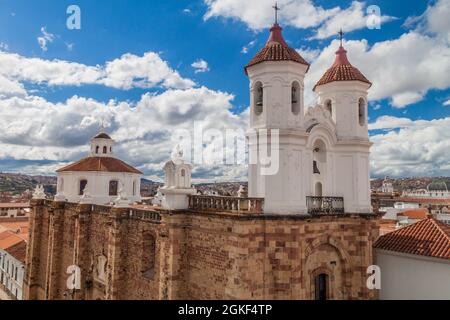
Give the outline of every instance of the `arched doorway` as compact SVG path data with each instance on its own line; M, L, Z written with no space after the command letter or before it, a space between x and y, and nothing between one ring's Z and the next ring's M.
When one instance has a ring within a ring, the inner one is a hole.
M317 182L315 185L315 196L318 197L322 197L323 194L322 189L322 184L321 182Z
M321 273L316 276L314 280L315 284L314 283L315 295L315 300L327 300L328 298L329 284L328 285L329 280L329 276L325 273Z

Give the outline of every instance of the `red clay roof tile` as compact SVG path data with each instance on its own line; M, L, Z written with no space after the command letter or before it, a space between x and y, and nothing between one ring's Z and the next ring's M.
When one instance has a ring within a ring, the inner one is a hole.
M445 259L450 259L450 226L443 223L433 218L429 217L418 222L382 236L374 243L374 248L410 254L440 258Z
M80 171L89 171L112 172L124 172L131 173L142 174L142 172L129 165L123 161L115 158L109 157L87 157L67 166L57 170L57 172Z
M359 81L367 83L372 86L372 84L359 70L351 65L346 55L347 51L341 46L336 53L336 59L332 67L328 69L322 77L316 84L313 89L314 91L317 86L323 85L331 82L338 81Z
M270 35L268 40L266 44L256 55L245 67L246 75L248 68L257 64L267 61L291 61L306 65L307 65L309 69L309 65L300 55L297 51L289 47L285 41L282 35L282 28L276 23L270 30Z

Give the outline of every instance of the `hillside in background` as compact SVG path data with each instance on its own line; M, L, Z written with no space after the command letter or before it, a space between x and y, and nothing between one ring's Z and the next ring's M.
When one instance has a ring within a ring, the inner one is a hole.
M393 184L394 190L400 192L405 190L426 189L429 184L434 181L442 181L450 183L450 177L412 177L408 178L400 178L396 179L392 178L387 178ZM371 181L371 189L375 190L381 187L384 179L375 179Z
M47 194L55 194L57 181L55 176L35 176L12 173L0 173L0 193L5 192L9 192L13 194L20 194L28 190L33 190L37 184L43 184ZM395 190L399 191L417 189L425 189L427 185L436 180L450 182L450 177L412 177L408 178L389 179L393 184ZM221 182L219 183L206 183L196 184L196 188L203 193L217 192L219 195L230 196L236 196L240 186L241 185L247 186L247 182ZM141 194L145 197L153 196L162 183L146 179L141 179ZM379 178L371 180L371 188L374 190L380 188L384 179Z
M52 176L33 176L20 174L10 173L0 173L0 192L10 192L14 194L18 194L22 193L27 190L33 190L38 183L44 185L45 191L49 193L55 193L56 189L56 177Z

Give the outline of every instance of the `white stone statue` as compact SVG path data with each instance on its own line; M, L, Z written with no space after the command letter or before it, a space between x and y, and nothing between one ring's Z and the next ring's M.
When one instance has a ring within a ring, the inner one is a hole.
M119 185L118 196L114 202L114 206L117 207L128 207L131 203L131 202L128 198L128 196L125 191L124 189L125 189L124 183L121 181L120 180Z
M89 184L87 183L84 188L83 191L83 195L81 196L80 203L84 204L88 204L92 203L92 198L89 191Z
M33 194L32 198L35 199L46 199L46 196L43 185L38 184L35 188Z
M184 162L183 159L183 150L182 150L180 145L178 143L172 152L171 155L171 160L177 165L181 164Z
M159 187L158 186L157 192L155 196L152 201L152 205L157 206L161 206L162 204L163 198L164 198Z
M106 280L107 258L103 255L99 255L96 260L95 272L96 278L102 282L105 282Z
M248 191L246 187L242 185L240 185L240 187L238 191L238 197L244 198L248 197Z

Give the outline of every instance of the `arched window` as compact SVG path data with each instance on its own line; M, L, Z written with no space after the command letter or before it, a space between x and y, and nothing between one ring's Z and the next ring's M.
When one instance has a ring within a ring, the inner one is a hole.
M333 115L332 110L332 101L329 99L325 101L325 106L326 110L330 113L331 117Z
M112 153L112 147L110 147L110 153Z
M291 89L291 110L294 115L298 115L300 111L300 86L298 82L296 81L292 84Z
M185 169L182 169L181 172L181 177L185 177Z
M327 300L328 296L328 275L324 273L321 273L315 277L315 300Z
M87 180L83 179L84 180L80 180L79 185L79 195L83 195L83 194L88 182Z
M107 148L105 145L103 148L103 154L107 154Z
M137 180L133 181L133 196L137 195L136 194L137 181L135 181Z
M118 181L116 180L111 180L109 183L109 196L117 196L118 194Z
M261 82L257 82L255 85L254 90L254 111L256 115L260 115L263 111L263 98L264 96L262 83Z
M141 255L142 259L141 264L141 271L143 276L147 278L153 278L155 273L156 255L156 239L152 234L148 233L143 233L142 240L142 250Z
M97 146L96 145L95 152L97 155L99 152L99 148L101 147Z
M359 101L358 109L359 123L361 126L365 125L365 117L366 119L365 112L365 100L362 98L360 98Z
M315 196L318 197L322 197L323 195L323 191L322 184L321 182L317 182L315 186Z

